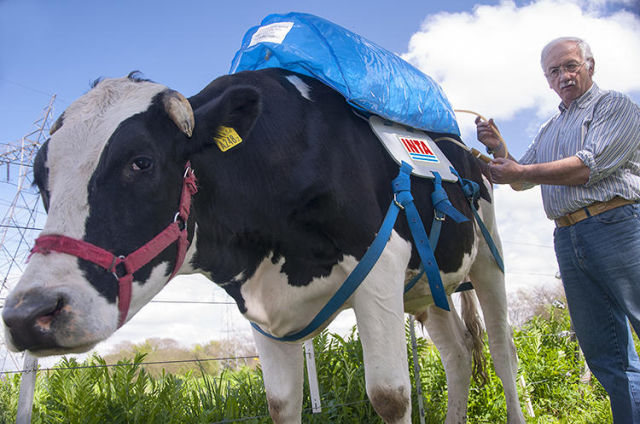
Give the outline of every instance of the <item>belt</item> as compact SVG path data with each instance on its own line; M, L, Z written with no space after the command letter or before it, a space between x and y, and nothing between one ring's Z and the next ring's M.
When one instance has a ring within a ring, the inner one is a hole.
M615 208L626 205L636 203L634 200L628 200L617 196L605 202L595 202L587 206L576 211L555 219L556 226L557 228L573 225L589 217L594 216Z

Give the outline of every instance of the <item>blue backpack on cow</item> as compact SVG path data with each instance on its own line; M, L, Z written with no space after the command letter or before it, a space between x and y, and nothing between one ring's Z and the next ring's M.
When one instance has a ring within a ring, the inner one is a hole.
M233 59L230 73L269 68L281 68L316 78L343 95L350 104L364 112L378 115L391 121L427 131L460 135L453 109L440 86L432 79L396 55L352 32L327 20L308 14L290 13L283 15L273 14L266 17L259 26L251 28L244 36L241 47Z

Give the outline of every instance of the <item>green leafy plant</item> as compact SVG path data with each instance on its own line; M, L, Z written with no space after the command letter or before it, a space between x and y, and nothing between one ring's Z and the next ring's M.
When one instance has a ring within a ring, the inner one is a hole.
M197 371L190 370L182 374L170 374L160 370L152 374L144 368L145 353L137 353L130 359L119 360L115 365L107 366L106 360L96 355L81 364L74 359L63 359L54 370L38 373L32 423L270 423L260 366L245 366L237 369L200 366ZM526 383L520 390L522 403L529 397L536 417L526 417L529 423L612 423L608 397L595 378L583 383L584 359L579 355L578 344L572 334L567 311L551 308L545 314L534 317L513 334L519 356L520 374ZM304 384L303 422L315 424L324 423L382 423L367 399L361 345L355 329L345 337L324 332L314 339L317 370L322 401L322 413L312 415L308 383ZM446 415L447 399L446 377L435 346L422 337L417 342L421 371L420 376L427 423L442 423ZM469 399L468 421L472 423L491 423L506 422L506 408L501 382L494 373L489 351L485 348L484 354L489 363L489 382L482 386L472 381ZM15 421L20 375L15 373L0 381L0 423L11 423ZM419 422L417 401L414 394L412 398L412 422ZM409 362L413 387L413 363Z
M17 404L19 395L20 374L6 374L4 375L0 375L0 424L9 423L14 423L16 419Z

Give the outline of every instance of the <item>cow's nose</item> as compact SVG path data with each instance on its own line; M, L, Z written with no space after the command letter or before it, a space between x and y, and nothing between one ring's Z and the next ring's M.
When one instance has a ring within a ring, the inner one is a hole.
M36 350L56 347L54 332L52 328L64 309L65 305L65 299L63 295L52 290L32 289L25 292L10 295L3 308L2 317L11 337L14 347L20 350Z

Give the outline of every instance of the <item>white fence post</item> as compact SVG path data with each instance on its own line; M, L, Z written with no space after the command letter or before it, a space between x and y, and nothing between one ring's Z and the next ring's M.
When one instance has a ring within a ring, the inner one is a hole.
M314 414L322 412L317 373L313 343L313 338L304 342L304 347L306 358L307 373L308 377L312 407L312 411Z
M417 349L417 341L415 333L415 320L413 316L414 315L410 315L410 321L409 321L411 341L413 358L414 374L414 379L416 387L416 393L418 400L419 414L420 424L425 424L425 412L424 408L422 387L420 375L420 370L419 359Z
M21 379L19 396L16 420L16 424L31 424L32 409L34 397L36 377L38 364L38 359L27 352L24 355L23 373Z
M533 408L531 399L524 376L521 374L518 380L519 383L522 389L524 395L525 407L527 412L530 417L535 417L535 413Z

